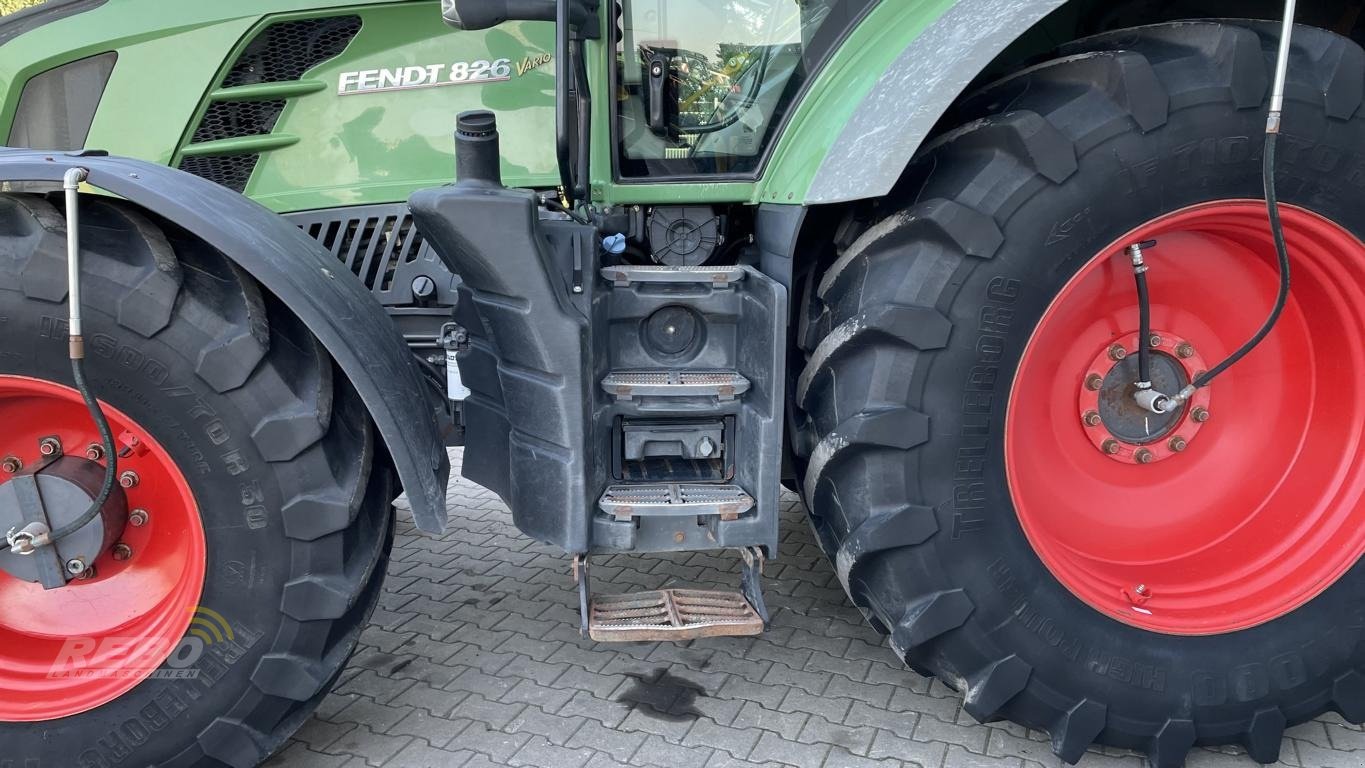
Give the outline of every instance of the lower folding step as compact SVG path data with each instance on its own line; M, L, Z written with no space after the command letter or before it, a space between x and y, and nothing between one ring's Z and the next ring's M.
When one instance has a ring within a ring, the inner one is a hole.
M589 636L595 641L680 641L707 637L760 635L764 630L764 621L740 592L671 589L619 595L600 595L592 597L589 619Z
M740 487L732 485L694 483L657 483L653 484L622 484L609 486L598 503L601 510L622 520L640 516L718 516L723 520L733 520L753 508L755 499Z
M602 381L602 388L619 400L628 400L638 397L714 397L720 400L731 400L749 390L750 382L743 376L733 371L712 371L690 370L675 371L661 370L623 370L610 372Z

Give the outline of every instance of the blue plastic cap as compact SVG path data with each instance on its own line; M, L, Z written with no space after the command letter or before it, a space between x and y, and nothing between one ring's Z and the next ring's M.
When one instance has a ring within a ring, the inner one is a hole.
M626 235L619 233L605 236L602 241L602 246L605 252L616 255L623 253L626 248Z

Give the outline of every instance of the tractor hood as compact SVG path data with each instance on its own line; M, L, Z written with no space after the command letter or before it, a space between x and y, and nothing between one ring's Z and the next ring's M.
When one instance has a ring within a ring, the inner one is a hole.
M321 6L316 0L182 0L169 4L161 0L7 0L0 7L28 6L0 18L0 145L67 150L90 148L179 168L246 195L280 213L346 206L403 202L415 190L448 182L453 172L450 138L455 114L468 109L491 109L503 117L504 179L515 186L552 186L555 182L553 24L541 22L511 23L489 30L465 32L445 27L435 0L361 1L342 8ZM41 95L93 80L81 64L98 58L105 87L83 89L75 129L34 130L32 119L20 126L21 108L51 115L53 105Z

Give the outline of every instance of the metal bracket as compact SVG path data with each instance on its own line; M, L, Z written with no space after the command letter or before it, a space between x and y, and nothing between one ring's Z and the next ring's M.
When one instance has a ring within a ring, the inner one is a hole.
M770 625L770 617L763 596L761 582L763 567L765 560L762 550L757 547L745 547L740 550L743 561L741 576L741 591L744 597L762 620L764 629L768 629Z
M14 491L25 526L12 536L11 551L18 555L26 555L35 559L36 574L43 589L48 590L64 587L69 579L56 545L44 546L43 542L52 528L36 474L53 460L49 458L14 478L10 484ZM23 551L26 542L31 551Z
M571 292L574 294L582 294L584 290L584 259L582 237L574 237L572 241L573 262L572 271L572 287Z
M580 609L580 636L588 637L591 602L589 568L589 554L574 554L572 561L572 573L574 581L578 586Z
M469 346L468 335L465 328L454 322L449 322L442 325L439 340L442 347L449 352L457 352L466 350Z
M466 329L456 323L451 322L443 325L440 332L439 343L444 350L446 378L446 397L454 409L452 421L463 430L463 413L461 405L472 393L463 383L458 365L458 354L470 347Z

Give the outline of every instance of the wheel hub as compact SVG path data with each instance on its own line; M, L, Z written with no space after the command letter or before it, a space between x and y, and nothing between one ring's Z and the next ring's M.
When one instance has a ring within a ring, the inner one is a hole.
M1041 316L1017 366L1005 418L1004 461L1013 508L1030 544L1054 577L1077 597L1105 615L1151 631L1195 636L1231 632L1273 621L1313 599L1359 561L1365 549L1365 270L1365 244L1340 225L1298 207L1280 206L1295 282L1285 313L1262 344L1208 387L1200 388L1173 417L1134 412L1130 407L1138 310L1126 244L1155 238L1161 245L1149 257L1155 384L1168 394L1255 334L1278 295L1276 255L1263 200L1227 200L1196 205L1150 220L1103 247L1064 284Z
M105 475L105 467L94 461L67 456L50 456L20 471L0 486L0 531L20 530L37 523L50 532L76 521L97 497ZM123 490L116 485L95 517L82 527L49 546L24 554L8 551L0 553L0 570L20 580L39 583L46 589L62 588L70 581L84 577L102 555L110 550L122 534L127 520L127 502Z
M1077 412L1087 437L1095 448L1111 460L1126 464L1150 464L1168 459L1186 450L1208 420L1211 388L1201 388L1189 401L1173 411L1157 414L1140 406L1135 398L1138 379L1137 333L1131 333L1103 345L1086 367L1077 396ZM1155 330L1147 342L1151 351L1151 374L1153 388L1161 392L1177 392L1207 368L1192 342L1166 330Z
M190 486L171 455L136 421L108 403L102 404L118 450L119 481L99 516L78 531L28 555L0 552L0 723L52 720L83 712L118 698L157 670L186 633L203 590L207 559L204 530ZM81 515L98 492L104 473L102 442L80 394L70 387L37 378L0 374L0 520L0 533L41 513L53 529ZM61 566L61 588L49 588L38 568ZM78 558L85 569L68 567Z
M1135 398L1139 390L1137 381L1139 368L1135 354L1114 365L1104 379L1099 395L1099 411L1103 426L1116 438L1129 444L1144 445L1153 442L1168 433L1179 422L1184 406L1158 414L1140 406ZM1151 384L1158 392L1178 392L1189 380L1174 360L1162 354L1153 354L1151 358Z

